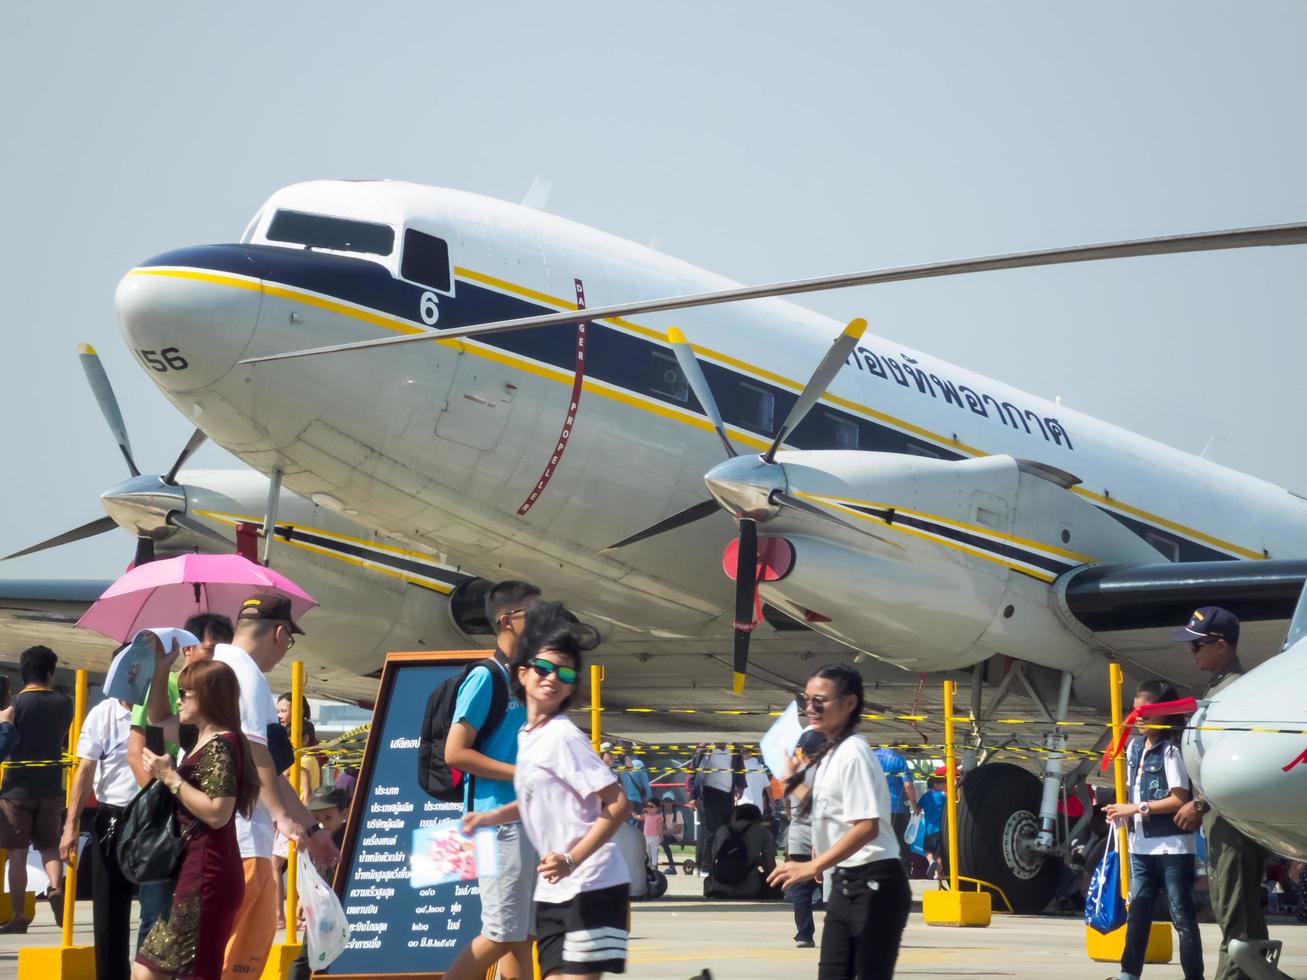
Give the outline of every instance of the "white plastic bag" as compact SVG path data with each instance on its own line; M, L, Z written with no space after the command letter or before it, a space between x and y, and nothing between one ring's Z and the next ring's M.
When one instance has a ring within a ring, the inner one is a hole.
M911 845L915 843L919 832L922 819L922 814L919 812L914 812L911 817L904 830L903 839L906 844Z
M329 885L320 875L307 855L302 851L297 854L297 884L304 917L304 939L307 950L310 971L323 970L345 950L350 938L350 928L339 899Z

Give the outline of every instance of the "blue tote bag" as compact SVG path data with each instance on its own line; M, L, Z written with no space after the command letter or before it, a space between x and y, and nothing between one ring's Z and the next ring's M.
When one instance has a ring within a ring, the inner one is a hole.
M1085 921L1088 926L1103 934L1111 933L1125 924L1127 919L1127 905L1121 893L1121 856L1117 848L1118 832L1114 826L1110 831L1107 849L1090 882L1085 910Z

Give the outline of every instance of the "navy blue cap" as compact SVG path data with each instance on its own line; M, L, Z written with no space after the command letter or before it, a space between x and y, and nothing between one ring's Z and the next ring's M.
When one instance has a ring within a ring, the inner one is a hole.
M806 755L810 757L825 743L826 739L823 733L814 729L808 729L803 732L800 737L797 744L797 748L802 750Z
M1237 645L1239 639L1240 625L1238 618L1227 610L1220 607L1209 606L1196 609L1187 624L1171 634L1171 639L1178 641L1190 641L1203 638L1224 639L1232 645Z

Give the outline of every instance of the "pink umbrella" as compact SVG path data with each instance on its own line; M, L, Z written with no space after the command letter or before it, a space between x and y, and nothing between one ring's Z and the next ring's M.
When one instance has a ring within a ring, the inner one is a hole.
M293 617L297 620L316 605L316 601L285 576L236 554L188 554L172 558L151 562L132 568L111 585L77 622L77 627L93 630L120 642L126 642L142 628L181 625L187 617L200 612L220 613L235 619L244 600L260 589L275 590L290 599Z

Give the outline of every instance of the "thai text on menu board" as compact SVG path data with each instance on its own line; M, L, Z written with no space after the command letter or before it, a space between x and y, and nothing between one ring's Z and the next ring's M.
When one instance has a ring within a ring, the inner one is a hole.
M481 931L479 890L476 880L455 880L414 888L414 840L425 841L433 828L462 816L462 805L434 800L417 785L419 732L428 695L444 680L459 673L467 663L393 660L385 668L394 673L377 704L351 818L352 828L336 881L352 936L346 949L326 972L334 975L445 973L458 951Z

